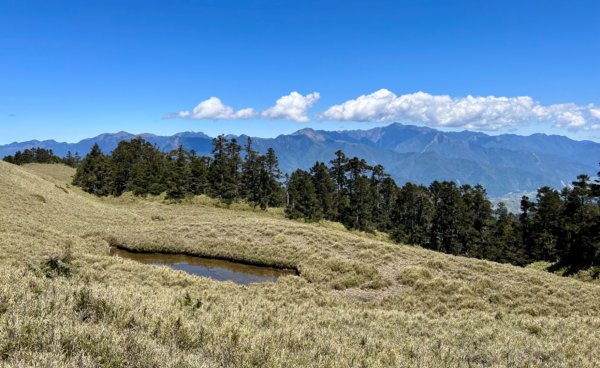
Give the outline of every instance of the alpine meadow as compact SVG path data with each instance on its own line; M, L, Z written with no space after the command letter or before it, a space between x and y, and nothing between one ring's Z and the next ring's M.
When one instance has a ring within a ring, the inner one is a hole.
M0 368L600 368L600 42L600 3L593 0L515 1L211 0L6 0L0 2L0 242Z
M104 366L115 367L322 366L337 367L360 366L564 366L593 367L600 359L599 285L541 271L439 253L417 247L392 243L383 235L354 232L332 222L309 223L287 220L279 209L264 211L240 203L228 205L201 195L171 204L161 196L142 198L126 194L119 197L97 197L69 184L76 170L61 164L29 164L21 167L0 161L0 203L2 246L0 337L1 363L5 366ZM283 276L275 283L241 285L188 275L165 267L149 266L108 255L111 245L139 251L175 252L298 269L300 276Z

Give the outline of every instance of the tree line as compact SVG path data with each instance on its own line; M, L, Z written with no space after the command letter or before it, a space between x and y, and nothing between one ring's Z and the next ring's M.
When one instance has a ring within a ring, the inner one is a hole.
M42 163L46 164L55 163L61 163L73 167L77 167L81 161L80 155L76 152L74 156L69 150L64 158L55 155L51 149L37 148L32 148L30 149L26 149L22 151L18 151L13 155L8 155L3 158L3 161L18 165L22 165L32 163Z
M284 194L278 160L274 150L270 148L263 156L253 149L250 137L244 148L234 139L228 140L222 135L213 140L212 156L199 156L193 151L185 151L182 146L165 154L155 146L141 138L120 142L111 154L105 155L96 144L79 165L72 184L82 187L85 191L101 196L113 195L118 197L125 192L131 192L136 196L157 195L165 192L168 199L179 199L193 195L207 195L229 203L238 200L245 200L264 209L268 207L282 207Z
M254 150L251 139L242 147L235 138L230 140L221 135L213 140L212 156L200 156L181 147L166 153L141 138L121 142L111 154L104 154L96 144L81 162L75 159L77 170L72 182L88 192L101 196L118 196L128 191L138 196L165 194L167 198L178 199L194 195L206 195L228 203L243 200L261 208L284 207L287 218L311 221L328 220L342 223L348 228L370 232L377 231L388 233L395 241L412 244L447 253L519 265L540 261L554 262L561 267L565 266L573 270L600 265L600 181L581 174L570 186L559 191L549 187L540 187L534 199L522 197L520 214L512 214L502 202L493 207L483 186L459 185L450 181L435 181L428 186L407 183L399 187L381 165L368 165L366 161L357 157L350 158L338 150L330 163L317 162L307 171L299 169L284 177L281 173L275 151L271 148L263 155ZM19 164L31 162L65 162L68 157L58 159L50 150L32 149L4 160Z
M522 265L537 261L557 262L558 267L566 266L572 270L600 265L600 179L591 180L588 175L580 175L570 186L558 191L547 186L539 188L534 202L524 195L521 202L521 214L511 214L503 203L493 206L482 186L458 185L449 181L435 181L428 186L407 183L399 187L380 165L372 166L357 157L349 158L340 150L328 164L318 162L308 171L299 169L292 173L287 183L287 195L286 212L288 217L316 221L323 219L341 222L349 229L387 232L397 242L422 245L427 248L452 254Z

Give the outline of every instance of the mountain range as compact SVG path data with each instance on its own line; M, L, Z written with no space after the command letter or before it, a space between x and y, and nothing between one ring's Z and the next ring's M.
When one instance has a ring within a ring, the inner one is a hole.
M431 128L395 123L387 126L364 130L330 131L303 129L288 135L281 135L275 138L253 138L255 148L260 152L264 152L270 147L276 150L282 171L288 173L298 168L308 169L317 161L328 162L334 157L334 151L341 150L348 156L362 157L370 164L381 164L399 184L409 181L426 185L435 180L452 180L460 184L482 184L492 197L504 196L510 193L530 192L545 184L559 189L573 181L578 174L585 173L592 176L597 172L600 159L600 143L573 140L563 136L539 134L524 136L509 134L491 136L483 133L467 131L457 132L445 132ZM120 141L140 136L167 152L181 145L186 149L194 149L199 154L210 154L212 147L212 138L201 132L184 132L169 136L159 136L151 134L136 135L125 132L107 133L75 143L58 142L53 140L18 142L0 146L0 157L28 148L37 147L52 149L56 155L63 156L69 151L85 155L96 142L105 153L112 151ZM247 136L241 136L235 136L241 144L245 144Z

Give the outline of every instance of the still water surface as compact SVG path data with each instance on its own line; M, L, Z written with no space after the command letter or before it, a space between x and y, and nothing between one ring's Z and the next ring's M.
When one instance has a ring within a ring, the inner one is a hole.
M137 261L145 264L154 265L167 266L173 269L184 271L190 274L206 277L221 281L231 281L240 284L247 284L259 282L275 282L279 276L290 275L295 275L295 271L243 264L229 261L177 254L147 253L132 252L125 250L112 247L109 254Z

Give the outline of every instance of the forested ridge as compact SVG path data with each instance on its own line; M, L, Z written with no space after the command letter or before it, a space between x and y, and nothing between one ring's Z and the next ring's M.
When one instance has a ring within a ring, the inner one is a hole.
M96 144L78 166L73 182L88 192L101 196L110 195L118 196L129 191L138 196L155 195L165 192L168 199L179 199L192 195L206 195L227 202L243 200L262 208L283 206L289 218L316 221L323 219L340 222L350 229L386 232L397 242L422 245L427 248L447 253L519 265L540 261L552 262L571 271L600 265L600 182L585 175L578 176L571 186L558 191L546 186L539 189L535 198L522 197L520 214L511 214L503 203L493 206L482 186L461 185L448 181L435 181L428 186L409 183L399 187L381 165L371 166L358 157L348 157L339 150L329 163L318 162L308 171L299 169L284 177L279 170L277 156L271 148L263 156L253 149L251 139L242 147L235 138L230 140L221 135L213 140L212 156L199 156L180 147L166 154L141 138L121 142L111 154L105 155Z
M43 163L47 164L52 163L62 163L71 167L76 167L81 163L81 158L77 152L73 155L69 150L65 156L66 157L60 157L54 154L52 149L37 148L25 149L22 151L18 151L13 155L8 155L3 158L4 161L18 165L22 165L32 163Z

